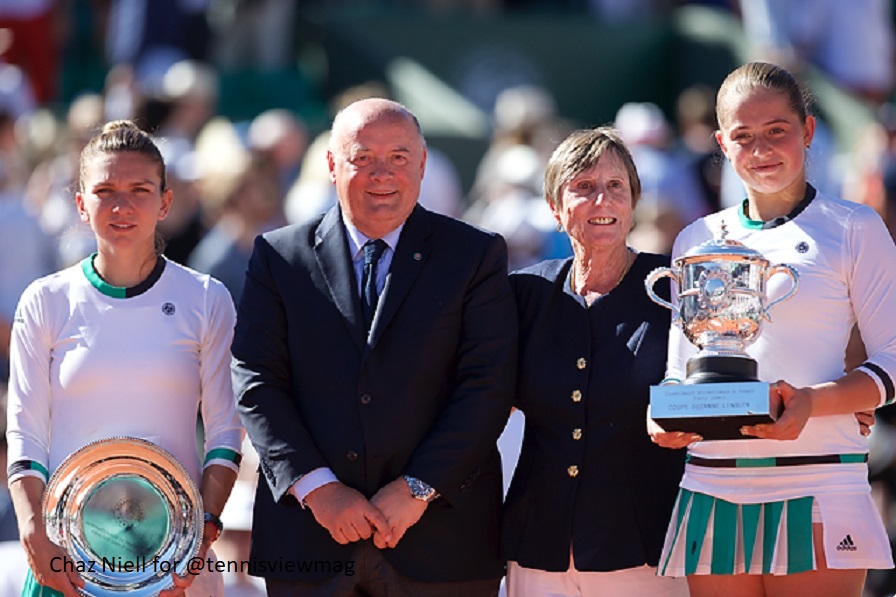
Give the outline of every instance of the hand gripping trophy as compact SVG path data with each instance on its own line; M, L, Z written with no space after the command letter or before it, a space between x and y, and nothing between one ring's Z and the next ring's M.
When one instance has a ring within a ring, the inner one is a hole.
M735 240L727 239L727 226L722 222L720 238L701 243L675 260L672 267L657 268L644 279L648 296L655 302L673 311L673 324L679 326L687 339L701 350L687 361L686 379L680 384L651 387L651 417L667 430L697 432L706 440L742 438L740 426L773 421L778 414L771 411L768 398L768 384L757 381L758 364L744 349L759 337L763 320L772 321L768 311L775 305L792 297L798 287L798 273L790 266L781 264L769 266L769 261L756 251ZM765 289L768 279L778 273L786 273L792 278L792 285L788 292L769 304ZM661 277L671 277L679 287L679 303L677 307L659 297L652 288Z

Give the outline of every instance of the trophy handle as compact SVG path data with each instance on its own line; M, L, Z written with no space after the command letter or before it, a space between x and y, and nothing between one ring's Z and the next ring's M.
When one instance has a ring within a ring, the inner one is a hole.
M778 264L771 267L766 271L765 277L766 283L775 273L786 273L792 278L792 286L790 290L781 297L771 302L764 310L763 315L767 321L771 322L770 312L771 308L777 304L787 300L797 291L799 283L799 276L796 270L791 266L783 264Z
M664 277L668 277L675 281L680 287L680 282L678 277L675 273L672 268L666 267L660 267L649 273L645 280L645 288L649 298L658 304L671 310L673 314L672 324L677 323L680 319L679 309L669 302L661 298L654 292L653 287L658 280Z

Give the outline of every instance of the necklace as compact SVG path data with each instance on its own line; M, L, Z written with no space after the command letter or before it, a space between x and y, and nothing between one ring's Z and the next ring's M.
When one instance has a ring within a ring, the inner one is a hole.
M594 298L608 293L618 286L622 281L628 272L633 262L632 257L634 253L632 249L626 246L626 259L625 264L619 277L615 284L605 292L601 293L594 291L590 291L586 290L583 296L585 296L586 300L590 297ZM574 285L575 283L576 265L574 261L569 284L572 292L577 293Z

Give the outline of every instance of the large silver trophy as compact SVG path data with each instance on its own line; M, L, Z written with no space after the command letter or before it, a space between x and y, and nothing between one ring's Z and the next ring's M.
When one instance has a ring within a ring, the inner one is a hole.
M685 380L679 385L654 386L650 390L651 417L668 431L698 432L705 440L742 439L740 426L773 421L778 413L771 410L767 383L758 382L758 365L744 350L760 335L763 320L772 321L769 312L773 306L790 298L798 289L798 274L791 266L780 264L771 266L761 254L737 241L727 238L727 229L722 222L720 238L702 243L675 260L672 268L664 267L652 271L645 280L646 291L653 301L673 311L673 324L679 326L688 340L700 348L699 353L687 361ZM792 280L791 288L781 297L768 304L766 285L769 278L778 273L788 274ZM657 296L654 285L662 277L669 277L679 286L679 307Z
M66 552L65 561L56 563L58 568L77 571L86 582L82 594L93 597L152 596L173 585L171 574L186 575L191 559L197 555L201 544L204 521L201 496L193 480L179 462L168 452L146 440L124 437L98 441L87 445L69 456L57 469L48 482L43 501L43 512L49 538Z

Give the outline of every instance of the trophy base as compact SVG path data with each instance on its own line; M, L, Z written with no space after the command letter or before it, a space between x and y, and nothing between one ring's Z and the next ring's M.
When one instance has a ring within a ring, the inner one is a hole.
M742 426L774 422L775 414L770 412L768 383L741 380L736 382L684 383L676 385L654 386L650 388L651 417L667 431L681 431L698 433L707 441L722 440L751 439L739 433Z
M758 364L754 359L747 357L712 355L699 355L688 360L686 369L687 377L682 383L686 385L709 383L742 382L753 382L758 381Z
M681 430L696 433L702 436L704 441L732 440L745 439L756 439L751 436L745 436L739 432L742 426L769 423L775 421L768 415L737 415L728 417L685 417L657 420L664 429L671 430Z

